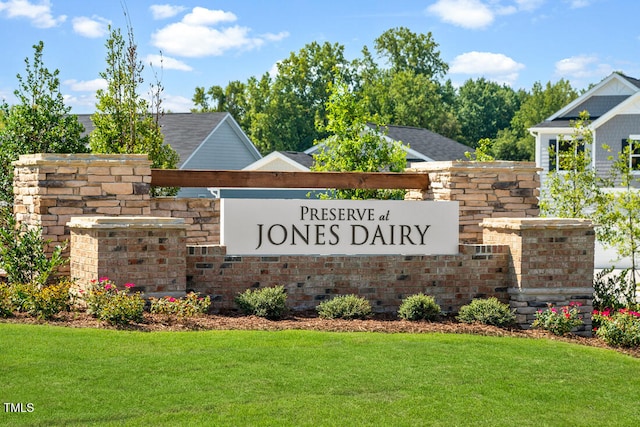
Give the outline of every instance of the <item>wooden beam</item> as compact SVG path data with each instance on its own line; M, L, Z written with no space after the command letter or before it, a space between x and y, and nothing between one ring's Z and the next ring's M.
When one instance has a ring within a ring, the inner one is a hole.
M426 190L429 186L429 177L427 173L412 172L408 173L374 172L299 172L265 171L211 170L195 170L151 169L151 185L162 187L201 187L224 188L291 188L344 189L417 189Z

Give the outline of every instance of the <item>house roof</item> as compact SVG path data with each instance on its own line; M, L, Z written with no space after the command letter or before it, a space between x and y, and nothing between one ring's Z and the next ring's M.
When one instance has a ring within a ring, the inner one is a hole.
M618 72L614 72L606 78L570 103L565 106L544 121L530 128L532 130L563 128L570 127L569 121L578 118L580 112L585 110L588 111L593 124L596 120L606 117L611 117L622 105L627 105L640 95L640 80L630 77Z
M313 157L309 154L299 152L287 151L275 151L245 167L243 170L271 170L282 171L286 170L305 171L309 171L313 163Z
M172 147L180 156L179 168L185 163L196 150L219 125L224 121L229 120L234 123L235 127L239 128L229 113L225 112L213 112L211 113L168 113L163 115L159 121L164 137L164 141ZM90 133L94 128L91 118L91 114L80 114L77 119L84 125L86 134Z
M394 141L402 142L407 153L407 162L424 161L445 161L462 160L466 158L465 152L474 152L473 148L460 143L454 140L423 128L406 126L386 125L381 131L386 134L385 138ZM303 152L309 155L318 150L318 146L316 145ZM367 126L374 131L378 131L378 126L368 122Z
M409 158L413 152L418 153L421 160L442 161L465 160L465 152L473 152L474 149L449 138L423 128L404 126L389 125L384 127L387 137L395 141L400 141L410 147ZM372 124L367 124L370 128L375 130L376 126Z

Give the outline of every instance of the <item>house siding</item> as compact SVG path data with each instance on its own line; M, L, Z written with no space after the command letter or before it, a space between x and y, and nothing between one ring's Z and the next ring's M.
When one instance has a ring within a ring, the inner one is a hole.
M614 160L608 160L608 156L618 157L615 155L622 150L622 140L626 140L631 134L640 134L640 115L636 114L631 114L627 115L618 115L609 120L597 129L596 140L596 166L599 176L606 177ZM602 145L607 145L611 148L611 152L606 151Z
M228 121L224 121L216 128L215 132L211 133L194 153L188 161L184 163L181 169L210 170L240 170L252 163L260 158L259 154L249 146L243 142L243 138ZM177 197L212 197L211 193L205 188L182 188Z

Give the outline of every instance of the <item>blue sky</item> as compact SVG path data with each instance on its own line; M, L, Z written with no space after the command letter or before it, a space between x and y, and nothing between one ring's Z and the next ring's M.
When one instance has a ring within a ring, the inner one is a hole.
M122 8L127 9L142 61L153 63L164 84L164 108L176 112L189 111L195 86L225 85L232 80L246 81L251 76L258 77L275 68L275 64L312 41L343 44L348 59L358 58L364 45L373 51L374 39L388 29L403 26L417 33L431 32L443 58L450 66L448 77L458 86L468 79L481 77L529 90L534 83L568 79L577 89L596 83L615 70L640 79L640 28L637 24L640 2L633 0L395 0L391 1L331 0L176 0L171 2L139 0L0 0L0 97L10 103L15 102L13 92L17 87L16 73L25 74L24 58L33 56L33 45L42 40L44 44L44 64L51 70L58 69L67 104L77 113L89 113L95 110L95 90L105 85L98 75L105 67L107 24L120 29L126 34L126 20ZM146 66L144 91L152 80L151 68ZM157 56L161 52L165 61L161 70Z

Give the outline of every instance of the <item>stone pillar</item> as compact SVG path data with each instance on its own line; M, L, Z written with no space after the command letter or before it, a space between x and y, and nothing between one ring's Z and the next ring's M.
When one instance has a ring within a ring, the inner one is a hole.
M413 190L407 193L406 199L419 200L455 200L459 202L459 211L460 243L482 243L483 231L479 224L485 218L512 217L537 217L539 213L538 199L540 182L538 173L539 169L531 162L516 162L498 161L492 162L443 161L433 162L413 163L407 171L429 172L430 187L427 191Z
M31 226L42 226L44 239L50 240L55 244L69 239L69 232L65 226L72 216L91 215L150 215L150 200L149 191L151 179L151 163L146 155L47 154L21 155L14 164L15 168L14 182L14 212L18 221Z
M483 220L482 224L484 244L505 244L510 247L509 290L511 307L516 310L517 320L523 327L529 327L535 318L536 311L546 309L548 304L563 306L575 302L582 304L581 308L584 324L577 332L582 335L590 336L592 327L591 314L593 307L593 281L595 233L591 221L582 219L532 218L497 218Z
M77 280L78 285L82 288L89 286L92 280L107 277L120 287L127 283L136 284L134 290L144 292L146 297L177 296L184 296L186 287L186 226L183 219L177 218L122 216L124 217L73 217L68 224L71 232L71 252L70 261L71 277Z

